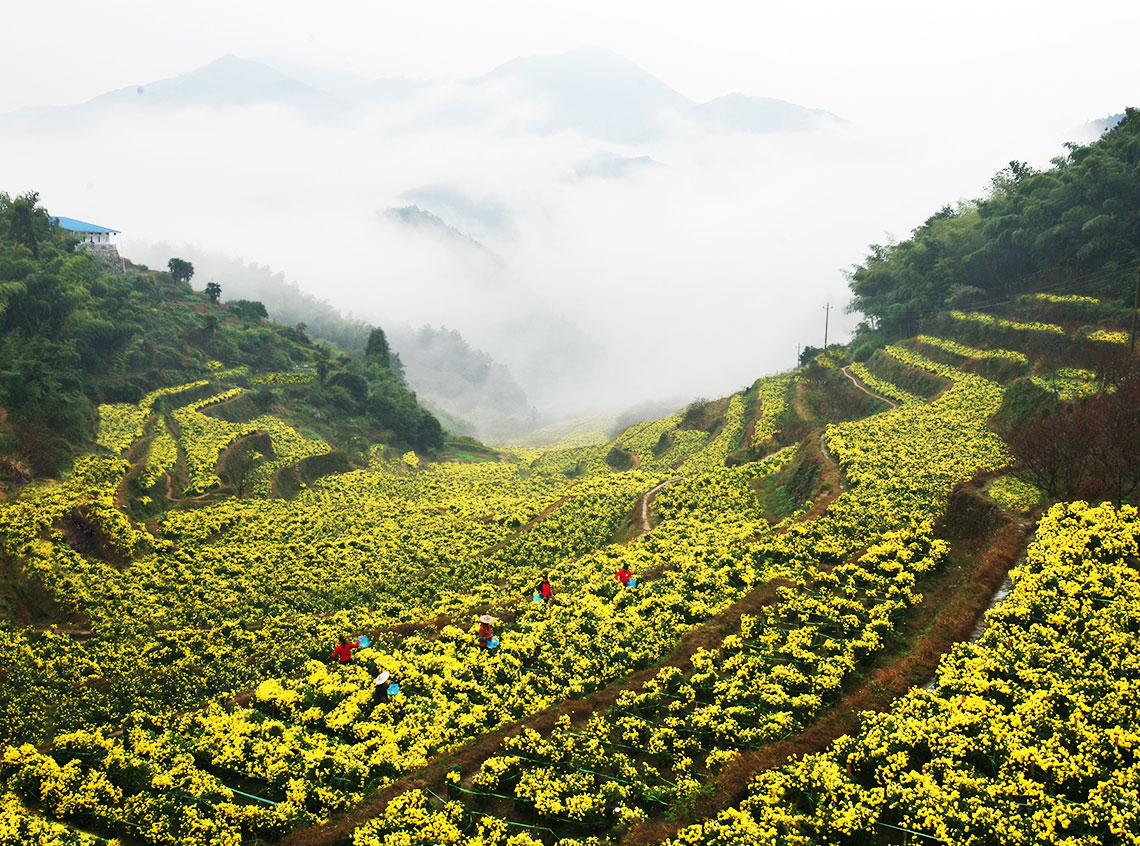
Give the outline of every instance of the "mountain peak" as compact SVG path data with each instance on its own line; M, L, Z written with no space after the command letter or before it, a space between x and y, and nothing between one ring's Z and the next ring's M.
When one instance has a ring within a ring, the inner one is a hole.
M480 79L493 81L508 80L520 88L522 93L545 108L548 117L540 129L546 132L580 129L601 138L624 143L641 143L660 136L668 123L667 113L692 108L689 100L630 60L606 48L586 46L557 55L516 58L501 65Z
M259 61L241 58L232 54L226 54L192 71L141 85L119 89L89 100L86 106L130 104L146 108L224 107L246 106L274 103L290 106L311 115L327 116L344 108L345 103L337 97L303 83Z
M514 131L545 134L575 131L605 142L639 145L666 138L684 123L715 131L761 132L815 129L840 120L824 110L809 109L779 100L748 96L737 92L697 105L631 60L607 47L586 45L555 55L521 57L505 62L485 75L443 85L430 80L369 79L345 72L282 70L258 60L225 54L185 74L111 91L78 106L36 110L12 116L14 120L64 125L98 115L104 109L238 109L268 105L288 107L315 122L336 123L357 114L374 113L400 103L411 104L409 123L401 124L401 132L425 127L470 125L485 121L505 121ZM412 99L416 93L427 90L439 92L429 109Z

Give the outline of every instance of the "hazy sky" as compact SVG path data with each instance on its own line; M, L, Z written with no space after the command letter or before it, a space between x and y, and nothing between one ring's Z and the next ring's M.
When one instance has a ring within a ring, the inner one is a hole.
M628 57L690 98L707 99L736 90L829 109L854 120L907 116L965 118L1023 115L1042 109L1064 113L1070 120L1095 119L1131 100L1137 78L1135 35L1140 20L1140 5L1126 0L1087 0L1081 3L968 0L947 4L896 1L781 3L588 0L534 3L529 0L500 0L400 3L383 0L334 0L322 4L284 0L270 4L225 0L104 0L22 4L0 62L7 84L0 89L0 110L80 101L110 89L180 74L227 53L343 69L370 76L462 77L482 73L513 56L556 53L586 44L608 47Z
M807 4L636 2L274 2L63 1L22 6L0 60L0 111L82 102L107 91L184 74L227 54L289 66L342 70L370 77L462 78L480 75L514 57L558 54L587 44L610 48L694 101L740 92L827 110L851 122L831 132L707 135L685 130L651 145L602 143L581 133L511 133L501 124L404 130L402 114L379 113L349 127L318 126L281 110L110 117L75 133L0 130L0 191L38 190L50 211L121 228L126 242L192 243L272 267L312 292L372 321L447 324L510 365L541 409L630 404L645 397L718 395L794 363L795 344L821 342L823 305L848 299L842 269L862 260L870 243L903 236L944 203L982 195L990 176L1015 157L1043 167L1089 122L1138 104L1140 3L1097 1L1066 5L1037 2L834 2ZM503 232L471 232L504 261L501 266L445 250L378 221L376 212L404 202L407 191L442 185L507 211ZM598 155L648 156L661 164L629 179L574 179L567 176ZM854 318L832 311L832 340L852 326ZM580 343L580 369L552 361ZM572 329L563 336L533 317L542 314ZM440 105L420 102L416 108L455 108L456 97Z

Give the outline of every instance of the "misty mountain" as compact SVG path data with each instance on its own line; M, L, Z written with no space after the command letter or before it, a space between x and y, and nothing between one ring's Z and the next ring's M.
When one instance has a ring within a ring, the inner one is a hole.
M461 433L475 435L481 439L500 442L530 431L536 425L537 414L506 366L493 360L486 352L473 348L457 331L427 326L414 330L409 327L395 326L387 332L391 347L398 352L405 365L407 380L425 406L443 412L447 416L472 423L471 431Z
M808 130L825 126L828 122L841 123L847 122L824 109L808 109L779 99L747 96L740 93L731 93L695 107L695 111L702 116L702 123L709 127L717 127L730 131L765 132L777 128L784 130Z
M521 96L540 104L542 116L535 123L534 130L546 134L574 129L599 138L625 143L644 143L666 134L670 119L692 106L686 98L627 59L609 50L598 48L580 48L560 55L514 59L494 69L483 80L513 82Z
M513 229L512 213L509 207L492 197L474 197L449 186L436 184L423 186L401 193L399 199L425 209L433 209L439 217L457 222L462 231L500 235L508 233Z
M723 338L714 320L691 317L719 298L691 294L689 279L723 290L768 252L754 234L770 231L767 193L786 183L813 213L820 198L801 189L807 181L778 164L804 137L793 133L738 135L712 152L694 152L709 138L694 121L707 120L718 130L744 122L752 133L766 125L732 116L757 106L750 98L732 98L705 110L627 59L605 50L579 50L556 56L510 62L470 80L371 80L344 73L309 74L230 56L188 74L95 98L69 113L91 117L43 142L34 132L13 133L13 161L39 156L51 190L69 198L71 214L114 223L130 247L147 238L216 244L231 255L258 254L363 323L454 326L469 344L501 362L541 413L581 413L684 390L679 383L696 379L697 356L680 354L681 348L709 349ZM160 267L174 254L196 263L195 286L217 280L226 299L261 299L274 318L350 346L360 329L343 330L312 303L287 310L280 289L242 292L235 269L218 267L215 279L191 250L180 250L147 260ZM630 137L626 109L641 115L662 143L635 148L609 139ZM658 336L656 328L678 310L690 318L680 342ZM827 156L847 144L841 133L826 133ZM100 153L99 159L74 156L78 146ZM654 357L674 360L669 367L651 366ZM771 166L780 185L760 172ZM739 355L733 366L751 366Z
M708 130L758 132L812 129L824 122L841 120L825 110L807 108L776 99L730 94L701 105L693 102L624 57L605 48L583 47L555 56L517 58L500 66L481 79L497 81L510 80L518 85L521 94L542 106L545 113L534 128L547 133L575 129L598 138L622 143L639 144L665 137L684 119L694 120Z
M490 121L499 122L515 134L577 131L608 142L640 144L666 138L677 128L689 122L712 132L744 132L803 131L841 121L829 112L769 98L731 94L698 105L625 57L604 48L583 47L559 55L515 58L484 75L463 80L368 79L345 72L298 69L285 72L266 63L228 55L180 76L119 88L78 105L30 109L4 116L10 121L61 123L94 118L115 110L237 109L269 105L288 107L317 124L356 118L398 105L408 107L399 125L402 132L428 128L463 127Z
M482 437L504 439L528 431L535 426L536 413L507 366L494 360L491 355L470 345L458 331L427 326L417 329L399 323L384 326L391 350L399 354L408 384L426 408L443 413L449 429ZM310 337L332 341L350 355L361 355L372 327L367 323L343 314L328 303L302 290L296 283L268 267L186 245L175 247L165 243L145 244L132 244L132 256L159 269L174 255L194 264L194 285L200 290L209 282L220 284L223 301L245 299L263 302L272 320L289 325L304 324Z
M1090 122L1089 126L1098 134L1105 132L1119 125L1126 117L1126 113L1117 113L1095 121Z
M110 91L78 105L21 111L17 116L26 119L66 124L70 120L95 119L110 111L124 109L170 111L185 109L236 109L269 105L287 106L315 122L326 122L344 115L352 106L348 101L283 73L263 63L226 55L200 68L178 76Z
M140 86L123 88L97 97L88 103L89 107L129 103L140 106L169 109L193 107L229 108L273 103L287 105L312 116L327 116L347 108L348 103L325 91L311 87L264 64L228 55L190 73Z
M389 208L384 213L385 217L426 236L439 238L454 246L473 250L481 253L501 264L502 260L496 256L478 241L452 226L440 217L416 205Z
M574 175L579 178L624 179L648 167L655 166L661 164L647 155L634 157L624 156L608 153L599 153L581 162L574 170Z
M326 92L347 103L357 106L361 104L381 105L398 102L432 86L432 81L401 77L393 78L369 78L347 71L309 67L274 61L273 67L282 73L302 82L311 88Z
M149 243L133 241L130 248L131 259L158 269L165 268L169 259L176 256L191 262L194 267L193 285L201 291L209 281L221 285L221 298L225 301L244 299L262 302L272 320L289 325L305 324L307 333L311 336L333 342L348 353L362 351L367 343L370 325L360 320L345 316L335 307L303 290L293 281L268 267L190 245L174 246L166 242Z

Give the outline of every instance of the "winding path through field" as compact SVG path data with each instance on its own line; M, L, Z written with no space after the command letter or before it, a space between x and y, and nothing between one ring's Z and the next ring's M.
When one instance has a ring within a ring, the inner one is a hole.
M853 384L857 388L870 396L880 399L889 404L892 409L897 409L900 404L880 394L874 392L869 389L854 376L849 371L849 366L844 366L841 370Z
M648 533L652 528L649 515L649 506L652 501L660 491L669 485L681 480L684 477L676 477L658 484L640 497L637 506L638 510L639 532L635 539Z

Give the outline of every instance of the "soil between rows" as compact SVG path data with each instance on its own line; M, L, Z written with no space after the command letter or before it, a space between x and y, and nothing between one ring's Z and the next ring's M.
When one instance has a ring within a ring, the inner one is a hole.
M900 638L876 659L876 666L852 681L847 692L795 737L769 746L745 751L710 782L714 791L697 804L689 821L670 821L658 817L633 827L620 841L627 846L646 846L664 841L686 825L737 804L747 795L747 786L758 772L783 765L789 758L822 751L839 736L858 730L861 711L884 710L898 697L932 677L939 661L956 643L966 640L992 597L1025 548L1028 527L986 502L968 482L956 491L940 532L951 542L950 562L921 585L923 600L908 611L900 630ZM613 705L622 690L637 689L667 665L689 670L691 656L699 649L713 649L738 626L742 615L755 613L776 600L776 588L793 584L777 578L758 587L721 614L687 633L669 658L581 700L565 700L533 716L497 730L456 751L438 757L422 769L387 786L349 812L321 825L297 831L281 842L285 846L323 846L347 842L350 832L367 820L383 813L389 801L406 791L419 788L445 795L445 775L455 765L468 773L500 749L503 740L528 728L547 734L563 714L578 722Z
M741 615L757 613L763 607L776 601L778 587L793 585L787 579L773 579L756 588L716 617L692 629L683 636L677 648L662 662L633 674L619 684L612 685L582 699L564 700L535 715L492 732L453 752L439 756L422 769L385 787L346 814L335 818L322 825L296 831L281 842L282 846L329 846L343 842L350 832L365 821L382 813L390 800L411 789L429 789L442 795L446 789L444 776L455 765L466 771L498 751L504 739L529 728L548 734L560 716L568 715L574 720L586 719L594 712L607 709L615 703L622 691L640 688L664 667L675 666L687 671L692 655L699 650L718 647L725 635L739 628Z

